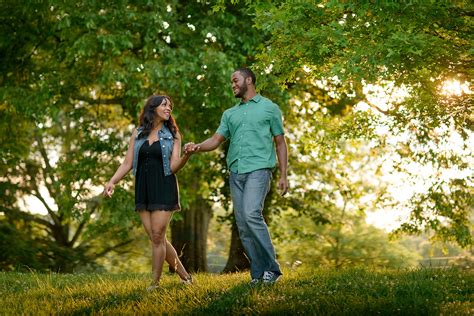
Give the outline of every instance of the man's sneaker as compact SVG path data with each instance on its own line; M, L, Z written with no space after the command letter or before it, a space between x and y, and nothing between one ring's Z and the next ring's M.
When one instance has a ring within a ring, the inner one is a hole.
M262 279L255 278L251 280L249 284L252 287L258 286L260 283L261 285Z
M275 273L271 271L265 271L263 275L262 280L263 284L272 284L276 282L280 277L280 275Z
M193 283L193 279L191 275L189 275L186 279L182 279L181 282L183 284L188 285L192 285Z

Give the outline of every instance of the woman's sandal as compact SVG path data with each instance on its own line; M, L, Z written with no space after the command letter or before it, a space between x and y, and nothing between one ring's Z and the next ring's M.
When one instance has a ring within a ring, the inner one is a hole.
M153 282L146 290L148 291L146 292L151 292L156 290L160 288L159 284Z
M183 279L181 279L181 283L187 285L192 285L193 283L193 279L191 275L190 274L187 278Z

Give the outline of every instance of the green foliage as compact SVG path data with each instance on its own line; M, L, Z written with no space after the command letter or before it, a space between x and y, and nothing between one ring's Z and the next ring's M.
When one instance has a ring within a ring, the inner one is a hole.
M406 206L411 210L411 218L399 231L408 232L429 231L435 239L452 240L464 247L472 244L472 225L468 219L472 209L472 176L456 177L443 181L436 179L438 174L450 169L465 174L472 168L472 153L469 144L473 136L472 103L470 94L444 95L440 87L449 80L469 83L472 73L472 3L468 1L413 1L409 2L335 1L257 1L247 5L256 11L254 23L257 28L271 35L257 58L260 69L268 69L281 86L295 91L295 99L302 101L295 113L308 109L313 118L306 114L293 124L306 132L296 134L297 138L306 140L302 153L324 151L329 160L334 159L330 148L338 148L337 143L349 139L370 139L386 153L398 157L401 162L397 167L402 169L413 162L421 167L434 166L431 176L433 184L429 190L413 197ZM408 95L404 99L390 101L384 108L372 100L364 89L370 85L382 86L390 92L389 82L397 88L406 88ZM323 115L306 104L318 98L317 86L331 94L337 105L316 100L318 108L324 108L331 116ZM460 136L461 150L454 150L452 145L445 144L447 136L436 132L447 127ZM382 125L390 128L385 138L373 130ZM411 134L410 140L393 142L393 136L397 137L402 134ZM369 110L362 114L357 109L357 104L362 101L368 105ZM424 181L427 175L418 175L418 182ZM310 170L307 164L302 164L303 169ZM318 141L324 133L324 142Z
M472 21L469 13L472 5L467 1L448 2L444 1L435 2L415 1L409 3L357 1L353 2L325 1L318 3L314 1L281 1L271 5L266 1L259 1L254 4L257 15L255 20L256 26L273 34L265 52L265 61L274 64L275 70L282 80L294 79L294 73L306 65L312 69L311 76L329 78L336 76L347 85L364 80L371 82L383 80L394 80L398 82L427 82L426 73L434 78L462 74L467 77Z
M347 234L349 244L368 243L351 239L352 233L367 229L358 225L365 212L394 205L386 192L387 183L380 182L382 165L393 164L393 170L410 175L409 164L433 167L429 188L401 206L411 209L411 216L399 231L417 233L428 229L435 238L454 241L464 247L472 244L472 225L468 217L472 210L472 176L438 178L447 170L457 170L464 175L472 168L469 140L472 136L473 110L469 94L443 96L438 89L448 78L467 82L472 76L472 4L467 1L356 2L326 1L218 1L214 4L196 1L184 4L178 1L43 1L21 2L8 0L0 3L0 142L0 188L1 224L6 238L1 250L13 256L2 267L13 268L12 260L23 255L9 252L8 244L23 246L31 238L34 251L48 254L48 260L29 262L29 266L40 270L71 271L112 251L129 247L137 221L132 220L132 176L123 180L112 200L104 201L99 197L100 189L118 166L145 98L153 93L169 94L175 102L174 113L186 142L203 140L214 132L224 109L235 103L229 84L229 76L235 67L252 65L257 72L260 91L280 105L284 112L290 148L290 171L293 190L289 199L278 198L274 192L269 198L269 210L277 214L289 209L296 210L319 227L312 231L333 239ZM223 148L213 153L194 156L179 174L181 200L184 211L192 212L203 199L208 205L218 200L228 212L221 220L230 218L229 192L222 175L226 172ZM404 100L389 103L385 108L373 103L364 90L369 84L380 85L387 90L405 87L410 94ZM47 215L32 214L21 209L18 202L25 196L35 196L48 211ZM460 137L461 149L454 151L449 140L452 135ZM357 105L364 101L370 110L360 112ZM340 201L351 206L349 212L342 212ZM382 127L389 129L385 136L376 131ZM408 138L394 143L393 139L407 134ZM27 253L25 261L34 259L31 250ZM367 194L375 196L373 201L366 203ZM451 129L451 136L439 130ZM30 237L21 231L33 232Z
M410 222L402 224L398 232L403 231L408 231L419 234L424 226L437 231L437 239L444 241L450 241L458 243L461 247L466 247L470 245L472 240L472 233L470 229L473 225L465 225L464 215L472 213L473 197L472 192L465 190L466 185L465 181L460 180L453 183L444 183L441 181L430 187L427 194L418 194L413 197L411 203L418 205L414 212L410 213ZM449 186L449 192L444 191L441 186ZM431 209L431 213L423 212L423 208Z
M279 213L272 221L271 230L276 237L276 243L280 260L291 262L299 260L309 264L330 266L338 268L355 265L384 266L397 267L414 265L416 257L411 254L402 246L394 242L390 242L386 233L365 223L366 213L375 210L380 203L388 199L386 186L381 177L383 149L372 146L370 142L376 138L370 115L364 112L352 112L353 101L316 86L302 76L300 80L291 86L288 113L285 117L289 131L287 135L290 151L290 194L284 198L275 197L271 207L274 214Z
M188 287L179 284L178 277L165 275L162 282L162 289L149 293L145 291L148 284L148 276L144 274L40 274L0 273L0 292L2 299L0 314L20 314L34 310L38 314L54 314L59 312L66 314L146 314L151 311L158 314L187 315L191 314L206 315L239 314L303 314L307 315L344 314L358 315L377 314L387 315L396 314L470 314L472 310L472 291L474 279L470 272L451 269L437 270L388 270L376 271L368 269L346 269L341 271L303 268L294 271L284 268L282 280L274 286L251 288L247 285L249 276L244 273L221 275L195 274L196 285Z
M186 141L203 139L217 127L222 110L234 102L228 82L233 69L247 63L261 37L256 30L245 26L250 19L245 9L213 14L211 5L197 2L185 4L176 1L151 1L139 3L124 1L90 1L68 2L51 0L27 2L4 1L0 5L0 53L2 57L0 76L1 144L2 176L0 183L2 194L0 202L7 221L16 221L18 217L27 217L31 222L23 224L42 230L43 239L68 253L64 256L55 251L51 256L59 261L52 269L56 271L69 271L132 242L130 232L137 221L129 220L133 213L132 180L130 176L122 181L112 200L105 202L99 197L100 189L113 174L125 152L131 132L131 126L136 125L139 112L146 97L153 93L169 94L175 102L175 116ZM210 168L208 164L220 154L193 157L186 169L179 174L184 208L188 209L197 198L206 197L218 186L223 164ZM35 196L49 212L45 217L18 208L18 200L28 196ZM65 270L63 259L71 258L70 252L78 254L80 261L73 259ZM234 32L235 28L240 29L238 38Z
M38 242L37 237L33 240L32 235L36 233L30 226L18 223L14 224L3 221L0 224L0 247L1 251L0 260L0 269L4 271L13 270L33 269L34 270L42 268L49 265L48 259L40 254L46 253L45 245ZM20 266L25 263L30 263L26 266Z
M347 215L336 222L322 224L314 220L314 216L310 214L299 214L295 211L284 213L273 220L279 224L271 226L273 234L276 238L275 242L278 253L279 260L291 265L298 261L306 265L318 267L322 266L340 269L359 266L386 268L416 267L421 256L405 246L401 242L390 240L387 232L365 223L364 217Z

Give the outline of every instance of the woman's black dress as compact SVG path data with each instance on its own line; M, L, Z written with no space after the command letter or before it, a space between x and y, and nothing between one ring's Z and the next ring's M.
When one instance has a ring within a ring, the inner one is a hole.
M173 211L180 209L179 198L179 194L176 176L173 174L165 177L163 166L163 162L160 141L157 141L150 145L147 139L139 150L136 178L135 195L136 212L145 210L152 211L158 210Z

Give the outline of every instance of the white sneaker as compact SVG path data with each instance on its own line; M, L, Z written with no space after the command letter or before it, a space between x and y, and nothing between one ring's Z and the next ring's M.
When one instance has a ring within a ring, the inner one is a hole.
M272 284L276 282L277 282L280 277L280 275L275 273L271 271L265 271L262 278L263 284Z

